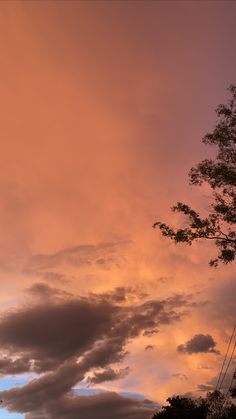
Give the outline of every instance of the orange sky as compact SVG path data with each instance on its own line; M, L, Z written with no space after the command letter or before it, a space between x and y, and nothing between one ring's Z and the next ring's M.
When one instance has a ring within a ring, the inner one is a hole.
M184 307L190 312L178 321L160 325L159 333L148 336L139 335L125 343L129 353L121 363L122 368L129 366L131 370L124 378L113 381L105 381L97 386L109 391L138 393L161 404L170 394L196 391L198 385L210 382L217 375L222 357L215 353L182 354L176 350L177 346L188 341L196 334L210 334L217 343L217 350L224 352L235 316L232 299L234 271L232 266L213 270L207 266L214 249L203 243L188 247L177 247L162 238L151 226L156 219L173 220L169 208L178 200L184 200L206 211L208 190L191 190L187 183L187 174L190 167L211 152L201 142L202 136L213 128L216 119L214 108L227 99L227 87L235 81L236 3L228 1L171 1L167 2L131 1L78 1L1 1L0 6L0 87L1 142L0 165L0 273L2 314L40 303L51 304L39 294L26 291L38 282L69 294L63 298L75 298L93 293L110 293L117 287L132 287L132 293L127 296L126 304L139 304L144 301L167 299L178 293L199 304ZM219 308L222 295L225 304Z

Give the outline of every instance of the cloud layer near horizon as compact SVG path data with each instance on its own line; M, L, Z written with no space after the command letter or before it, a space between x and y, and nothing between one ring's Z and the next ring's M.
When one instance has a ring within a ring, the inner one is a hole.
M70 407L73 412L72 418L78 408L78 414L82 414L83 408L80 402L83 398L78 398L70 396L73 387L85 378L88 372L92 372L92 376L88 379L88 383L99 383L124 377L129 371L128 367L116 371L110 366L120 363L127 354L126 347L128 343L150 329L174 323L183 317L192 304L183 296L176 295L164 300L146 300L143 304L131 305L117 303L116 290L113 297L112 292L107 299L106 294L94 295L87 297L59 300L55 299L6 313L2 318L0 324L0 339L1 349L5 351L5 357L2 361L3 373L7 374L27 372L45 373L21 388L14 388L0 393L0 397L4 399L4 405L10 410L25 413L30 413L28 417L36 417L40 414L46 417L54 417L56 405L53 400L57 399L57 406L66 402L60 417L70 417ZM127 409L137 411L137 418L142 414L150 412L141 402L130 401L117 395L111 394L89 397L92 401L97 400L105 410L105 403L114 401L114 413L118 419L122 405L127 405ZM66 413L66 405L69 413ZM51 289L52 295L55 290Z

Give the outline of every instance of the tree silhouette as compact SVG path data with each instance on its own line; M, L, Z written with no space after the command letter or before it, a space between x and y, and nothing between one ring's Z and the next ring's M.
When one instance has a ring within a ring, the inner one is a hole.
M169 404L165 406L163 406L161 411L154 414L152 419L236 419L236 407L229 398L219 391L214 391L210 393L209 392L206 398L201 398L194 400L190 398L177 396L169 398L167 400Z
M236 220L236 86L231 85L229 90L232 96L227 105L219 105L216 112L219 119L212 133L207 133L203 139L203 143L217 147L216 157L212 159L205 159L189 170L189 185L200 186L205 182L209 185L212 193L208 216L202 218L199 213L186 204L181 202L172 207L172 211L184 214L188 221L188 226L176 230L164 223L159 221L155 222L153 226L159 228L163 236L168 237L176 243L186 243L191 245L193 241L200 239L213 240L218 250L217 258L210 260L210 266L217 266L219 262L226 264L234 261L236 257L236 232L235 228ZM170 419L175 418L188 419L231 419L236 418L236 407L231 398L217 390L208 394L206 398L194 399L178 396L167 399L169 404L163 407L161 411L155 414L152 419ZM232 398L236 398L236 386L231 386L229 393ZM236 380L236 371L233 376Z
M170 419L174 418L189 419L187 418L196 419L201 419L206 417L206 406L203 400L199 403L198 403L190 398L184 397L176 396L166 399L169 405L163 406L161 411L155 414L152 419Z
M191 245L194 240L203 239L213 240L218 250L218 254L216 258L210 261L210 266L217 266L219 262L226 263L234 261L236 254L236 233L235 229L236 219L236 86L231 85L229 89L231 97L227 105L220 104L216 110L219 120L213 132L206 134L202 141L206 144L217 146L217 154L215 159L205 159L192 168L189 173L189 183L192 185L201 185L205 182L210 186L212 193L212 198L208 216L204 218L197 212L185 203L179 202L172 207L172 211L182 213L187 217L189 225L185 228L180 228L176 230L166 224L159 221L155 222L153 227L159 227L163 236L166 236L178 243L186 243Z

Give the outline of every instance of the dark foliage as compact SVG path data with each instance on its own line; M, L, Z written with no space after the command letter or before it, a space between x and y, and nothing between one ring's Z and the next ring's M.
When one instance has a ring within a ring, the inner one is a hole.
M224 395L220 391L215 391L208 394L206 398L201 398L194 400L190 398L177 396L169 398L167 400L169 404L165 406L163 406L161 412L155 413L152 419L232 419L236 418L236 406Z
M187 419L191 417L191 419L201 419L206 417L206 407L204 402L197 404L196 402L189 398L177 396L176 397L168 398L167 400L170 405L163 406L162 410L158 413L154 414L153 419L178 418Z
M232 398L236 399L236 382L235 384L236 378L236 369L234 372L232 381L230 390L230 394Z
M188 227L182 228L175 230L166 224L158 221L152 227L159 227L163 235L168 237L178 243L182 242L191 245L194 240L203 239L213 240L218 250L218 254L216 258L210 261L210 266L216 266L220 261L226 264L235 260L236 254L236 233L235 229L236 219L236 86L231 85L229 89L231 94L231 98L227 105L219 105L216 111L218 118L218 122L213 132L208 134L203 138L203 142L209 145L213 145L217 147L217 154L215 159L205 159L192 168L189 173L189 181L191 185L201 185L205 182L209 185L212 191L212 199L207 217L202 217L194 210L189 206L184 203L180 202L173 206L172 211L181 213L188 217Z

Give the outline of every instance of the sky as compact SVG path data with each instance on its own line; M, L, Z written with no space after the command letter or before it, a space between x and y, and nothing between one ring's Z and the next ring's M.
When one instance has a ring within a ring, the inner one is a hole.
M170 395L190 393L199 396L215 385L235 319L235 269L233 265L210 268L207 262L217 253L212 244L201 242L188 246L176 246L151 227L158 219L175 224L182 221L169 210L178 201L185 201L206 214L209 203L209 191L205 187L193 188L188 185L188 171L193 165L215 152L201 143L202 137L213 129L216 122L215 108L229 99L228 86L235 81L236 2L227 1L97 1L0 1L0 134L1 142L0 165L0 281L1 285L0 348L0 397L3 401L0 418L49 419L109 419L150 419L153 413Z

